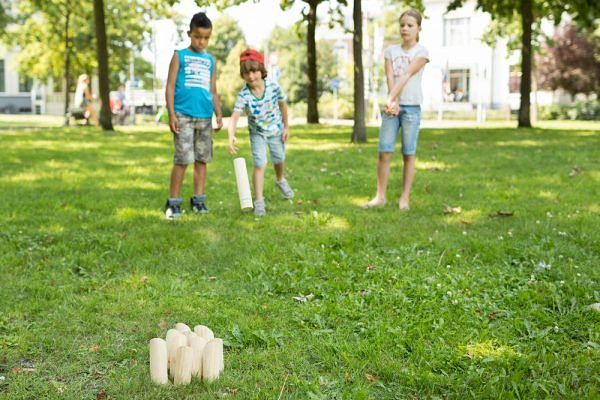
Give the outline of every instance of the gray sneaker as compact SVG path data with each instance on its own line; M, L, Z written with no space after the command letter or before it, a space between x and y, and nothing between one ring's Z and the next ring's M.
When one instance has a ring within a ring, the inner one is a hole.
M266 206L264 198L263 200L255 200L254 205L254 212L255 216L261 217L266 215Z
M279 188L282 193L283 197L286 199L292 199L294 196L294 192L289 185L286 179L282 179L284 180L274 182L278 188Z

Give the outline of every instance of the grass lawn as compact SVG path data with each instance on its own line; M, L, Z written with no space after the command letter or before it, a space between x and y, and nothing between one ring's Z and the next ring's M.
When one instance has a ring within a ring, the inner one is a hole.
M266 172L268 215L261 220L240 212L231 157L227 154L225 131L215 137L215 162L209 167L208 194L209 216L186 215L177 222L163 219L172 154L170 137L165 127L121 131L109 134L87 127L0 131L0 399L218 399L390 399L421 398L600 398L600 314L588 308L600 300L600 123L581 126L562 124L558 130L549 124L539 129L425 129L421 133L417 171L410 212L400 212L395 206L400 190L401 158L394 158L389 197L392 206L368 211L358 207L375 193L377 130L370 128L368 145L350 145L350 127L296 126L288 150L288 178L297 195L293 202L282 200L273 185L273 170ZM211 385L197 382L185 387L154 387L149 380L147 343L178 322L209 325L225 342L225 374ZM239 130L241 152L251 164L247 135ZM186 206L192 189L189 170L183 192ZM445 206L462 210L445 215Z

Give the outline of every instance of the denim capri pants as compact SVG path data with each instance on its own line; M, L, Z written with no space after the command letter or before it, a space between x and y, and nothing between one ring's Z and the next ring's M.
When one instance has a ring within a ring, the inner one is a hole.
M418 105L401 105L399 115L390 115L382 112L382 121L379 133L379 143L378 150L380 153L387 152L394 152L397 135L401 129L402 154L407 155L413 155L416 153L421 117L421 107Z
M282 141L282 134L274 136L265 137L259 134L250 134L250 140L254 166L260 168L264 167L267 163L267 147L269 150L272 164L278 164L284 162L285 158L285 145Z

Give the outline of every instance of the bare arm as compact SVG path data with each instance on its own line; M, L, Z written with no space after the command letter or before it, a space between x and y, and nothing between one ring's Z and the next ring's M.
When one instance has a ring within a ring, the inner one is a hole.
M217 68L215 62L214 68L214 72L211 77L211 92L214 112L217 120L217 125L216 129L217 131L221 129L223 125L221 108L220 99L217 92L217 87L216 83L217 77Z
M179 63L178 54L175 52L170 62L166 86L166 90L165 95L166 103L169 119L169 125L172 132L176 134L179 132L179 122L175 114L174 107L174 93L178 70L179 68Z
M409 79L420 70L423 68L428 61L427 59L422 57L418 57L413 60L409 66L406 72L400 76L399 80L395 83L389 93L387 101L388 106L396 104L396 100L399 94L401 93ZM389 81L388 83L388 89L389 87Z
M288 111L288 107L286 102L284 101L280 101L279 103L279 107L281 112L284 129L282 137L282 142L285 143L289 138L289 130Z
M237 153L237 148L235 145L236 138L235 137L236 126L240 116L240 113L236 111L235 110L232 114L229 122L228 131L229 153L233 154Z

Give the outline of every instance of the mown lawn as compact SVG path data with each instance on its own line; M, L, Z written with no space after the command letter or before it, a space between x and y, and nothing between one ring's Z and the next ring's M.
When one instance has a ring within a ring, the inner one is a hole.
M298 195L293 202L281 200L273 184L273 170L267 172L268 215L261 220L240 212L231 157L227 154L225 131L215 138L215 161L209 168L207 217L187 214L177 222L162 218L172 154L170 139L165 127L105 133L92 127L0 131L0 399L229 399L568 398L600 398L600 315L588 307L600 301L600 124L589 124L580 129L563 125L558 129L430 129L421 131L417 177L409 213L396 210L401 166L395 157L389 199L393 205L374 211L359 208L375 191L376 129L369 129L370 143L349 145L350 127L297 126L288 149L289 180ZM225 374L215 383L159 388L149 382L147 342L177 322L208 325L225 341ZM241 152L250 164L248 140L241 129ZM186 176L184 200L191 196L191 176ZM443 213L446 206L462 212Z

